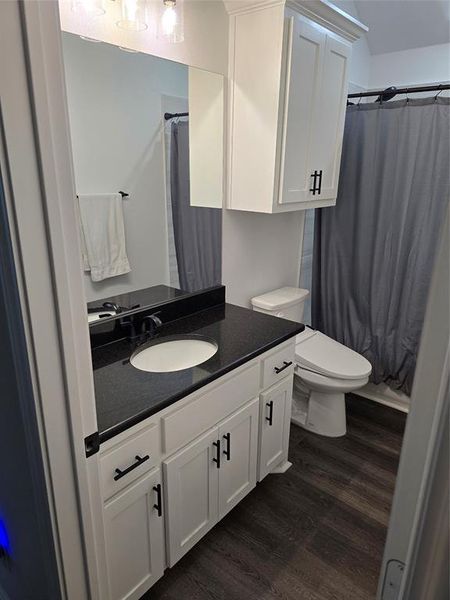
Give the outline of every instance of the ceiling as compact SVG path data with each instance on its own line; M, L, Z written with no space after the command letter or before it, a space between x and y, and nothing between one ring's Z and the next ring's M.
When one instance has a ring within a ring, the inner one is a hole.
M369 27L367 39L371 54L378 54L405 50L438 44L450 43L450 3L446 0L354 0L354 5L358 14L358 19Z

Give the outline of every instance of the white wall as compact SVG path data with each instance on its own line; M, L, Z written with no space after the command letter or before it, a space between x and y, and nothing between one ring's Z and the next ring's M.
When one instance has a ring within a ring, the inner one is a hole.
M408 50L375 55L371 57L369 88L381 88L393 85L398 86L416 85L450 81L450 44L441 44Z
M232 303L248 307L253 296L284 286L298 286L299 276L300 246L303 227L304 211L281 214L265 214L224 210L223 229L223 282L227 287L227 300Z
M63 34L63 44L76 185L78 193L95 193L125 191L131 195L123 203L127 250L132 271L128 274L93 283L88 272L85 278L86 297L88 301L168 282L169 274L164 169L162 96L188 97L188 70L185 66L143 54L127 53L109 44L89 42L70 34Z
M391 85L400 86L450 81L450 44L441 44L381 54L371 55L366 37L364 36L353 45L353 49L349 76L350 90L383 88ZM357 9L353 0L332 0L334 4L352 16L360 20ZM379 2L379 11L383 10L383 2ZM364 23L370 29L371 23Z

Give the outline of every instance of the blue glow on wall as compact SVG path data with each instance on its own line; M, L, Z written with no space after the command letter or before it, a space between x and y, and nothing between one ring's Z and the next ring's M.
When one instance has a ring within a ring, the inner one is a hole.
M11 549L10 542L5 523L1 518L0 521L0 551L2 550L8 554L9 554Z

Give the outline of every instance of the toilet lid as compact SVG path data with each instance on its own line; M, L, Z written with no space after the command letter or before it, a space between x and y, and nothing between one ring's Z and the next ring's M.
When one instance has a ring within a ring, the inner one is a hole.
M321 374L330 376L339 379L357 379L365 377L371 374L372 368L370 362L358 353L328 337L320 332L304 329L306 330L296 338L295 358L298 365L305 368Z

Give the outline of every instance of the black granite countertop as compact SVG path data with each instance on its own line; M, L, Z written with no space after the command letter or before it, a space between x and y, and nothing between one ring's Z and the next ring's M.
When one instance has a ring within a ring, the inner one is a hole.
M303 331L304 325L228 304L222 304L165 324L158 329L158 340L170 335L198 334L213 339L218 345L218 352L207 361L195 367L176 372L164 373L151 373L138 370L128 362L137 345L124 339L93 349L92 354L97 414L100 443L114 436L248 361Z

